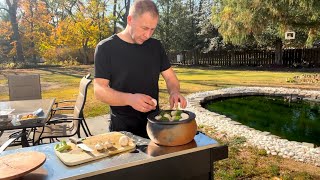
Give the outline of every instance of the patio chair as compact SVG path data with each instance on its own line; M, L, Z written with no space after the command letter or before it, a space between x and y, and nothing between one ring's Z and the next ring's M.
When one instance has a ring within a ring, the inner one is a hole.
M78 95L75 104L72 117L60 118L56 118L50 119L50 120L44 127L36 129L33 134L33 144L36 145L42 143L43 143L43 139L48 139L51 141L49 142L53 142L58 138L65 137L69 137L73 136L77 134L79 138L80 136L80 125L84 118L81 115L83 111L85 104L87 95L87 91L89 84L93 81L84 77L83 77L80 82L79 94Z
M20 75L15 74L11 74L7 76L8 80L9 94L9 99L10 101L23 100L42 99L41 91L40 76L39 74L18 74ZM10 141L14 139L14 142L10 143L11 146L21 145L21 141L19 139L21 136L21 131L19 131L12 133L9 137ZM28 136L28 138L32 129L28 129L30 130L27 130ZM29 142L32 139L28 139Z
M74 106L67 106L64 104L69 103L67 104L71 103L75 103L76 100L60 100L62 101L55 102L55 109L52 110L53 115L52 113L53 116L55 112L59 110L73 110ZM85 79L90 79L91 73L89 73L83 77L87 78Z
M56 102L55 105L57 107L53 108L52 109L51 114L51 118L63 118L72 117L72 114L56 114L56 112L63 111L73 111L75 106L65 105L66 104L75 103L76 100L61 100L63 101ZM80 118L84 119L81 122L81 126L86 136L88 137L89 135L92 136L91 132L87 124L83 114L83 111L81 111L80 114ZM89 79L91 75L89 72L84 78ZM79 86L79 92L81 87L81 82Z
M25 74L21 75L9 75L7 76L8 80L9 94L9 101L20 100L42 99L41 92L40 75L38 74Z

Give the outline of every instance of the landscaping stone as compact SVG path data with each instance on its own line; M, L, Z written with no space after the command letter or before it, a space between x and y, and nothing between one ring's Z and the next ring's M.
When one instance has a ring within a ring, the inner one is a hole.
M320 91L311 91L287 88L261 87L235 87L231 88L227 88L213 91L199 92L187 96L188 105L186 109L195 113L197 117L196 118L198 125L206 125L215 129L217 133L225 133L228 137L235 136L241 136L245 137L247 141L245 144L255 146L260 149L266 149L267 154L278 155L285 158L289 158L306 163L318 166L320 165L320 147L315 148L313 144L310 143L290 141L269 133L270 132L262 132L246 126L227 117L207 110L202 107L200 103L204 101L206 97L211 97L207 99L213 99L217 97L226 97L246 95L260 95L283 96L294 96L297 98L308 98L308 100L314 100L320 97Z

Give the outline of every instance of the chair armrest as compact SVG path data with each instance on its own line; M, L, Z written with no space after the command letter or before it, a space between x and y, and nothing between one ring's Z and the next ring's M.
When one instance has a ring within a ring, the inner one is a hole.
M59 123L72 122L72 120L78 120L79 121L84 119L81 118L60 118L56 119L53 119L48 121L47 124L54 124Z
M4 144L3 142L3 144L0 148L0 153L6 149L9 145L17 139L21 137L23 133L20 132L15 135L11 137L13 138L8 139Z
M52 111L67 110L74 110L74 107L72 106L64 106L60 107L52 108Z
M17 139L18 138L12 138L8 140L0 147L0 153L1 155L2 151L4 151L11 143Z
M69 102L76 102L76 100L63 100L55 103L56 104Z
M58 107L60 103L61 104L66 103L73 102L73 103L77 101L75 100L63 100L61 101L55 102L55 106Z

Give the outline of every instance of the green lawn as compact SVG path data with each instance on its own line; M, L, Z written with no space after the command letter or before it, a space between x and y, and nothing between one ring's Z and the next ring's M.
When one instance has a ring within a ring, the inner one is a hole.
M228 87L237 86L269 86L288 87L312 89L320 89L320 84L287 83L287 78L292 78L298 75L306 74L302 72L284 72L279 71L275 72L269 71L245 70L224 70L204 68L174 67L174 69L181 83L181 91L183 95L186 95L194 92L211 90ZM42 94L44 98L54 97L56 100L69 99L73 99L76 97L78 89L78 85L80 78L90 72L92 75L94 71L92 65L87 66L64 67L42 67L35 69L25 69L3 70L0 75L0 83L1 87L5 87L7 82L4 75L11 73L39 73L41 76L42 90ZM109 110L108 106L96 100L93 94L93 86L89 87L87 103L85 107L85 116L90 117L104 114L110 111ZM159 82L160 90L160 108L168 108L168 96L164 80L161 77ZM8 91L0 90L0 100L8 100ZM315 74L311 72L307 74Z

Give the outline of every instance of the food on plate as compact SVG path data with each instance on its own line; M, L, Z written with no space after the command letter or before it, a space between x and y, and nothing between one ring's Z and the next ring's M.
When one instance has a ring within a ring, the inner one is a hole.
M107 149L109 149L113 147L113 145L111 141L109 140L107 140L104 144L104 148Z
M33 114L26 114L28 115L24 115L19 119L22 120L34 119L38 118L38 116Z
M182 110L174 110L170 111L160 111L160 113L156 116L155 117L156 120L163 121L180 121L185 120L189 118L189 116L186 112L185 114Z
M152 100L154 104L154 106L157 106L157 100L156 99L152 99Z
M66 151L71 149L71 146L67 144L65 140L62 140L60 143L55 145L54 148L56 151L61 152Z
M97 143L95 146L95 148L97 151L101 151L105 149L104 148L102 144L101 143Z
M121 136L119 139L119 143L122 147L127 146L128 146L129 142L129 137L124 135L125 136Z

